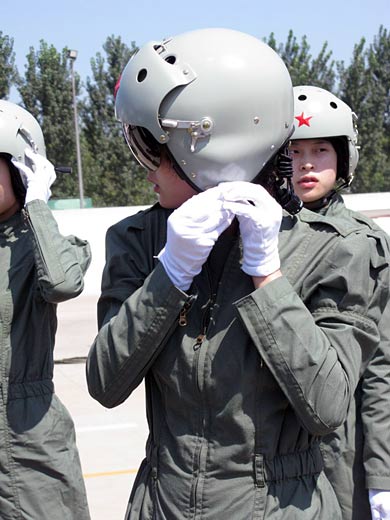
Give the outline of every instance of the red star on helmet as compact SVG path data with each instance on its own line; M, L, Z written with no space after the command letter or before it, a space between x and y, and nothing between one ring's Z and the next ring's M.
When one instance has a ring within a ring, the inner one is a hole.
M301 115L297 116L295 116L295 119L297 119L299 124L298 123L298 127L304 126L305 125L309 127L310 127L310 119L314 116L309 116L305 117L304 114L304 112L302 112Z

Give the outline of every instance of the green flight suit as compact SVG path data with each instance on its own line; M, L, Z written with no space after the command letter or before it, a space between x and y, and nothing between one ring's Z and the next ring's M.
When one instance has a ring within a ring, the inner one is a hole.
M156 257L166 241L166 220L169 212L157 206L123 220L108 230L106 242L107 257L98 312L100 329L88 356L87 377L90 394L107 408L121 404L141 382L145 381L149 433L146 452L131 493L126 520L226 520L282 519L287 520L341 520L341 512L334 492L324 473L319 440L343 423L358 381L360 368L371 356L379 341L377 325L382 312L383 294L376 294L378 272L371 277L372 266L384 263L379 242L371 246L357 227L342 221L329 223L327 218L304 210L299 216L284 216L279 239L283 276L256 290L250 277L240 269L241 243L238 235L226 248L225 237L221 237L187 294L172 284ZM367 298L369 294L378 301L376 306Z
M390 300L381 319L379 328L381 339L378 349L362 375L355 393L355 397L350 406L346 422L333 433L325 437L322 447L326 473L335 490L342 510L343 520L371 520L371 515L368 497L368 488L390 490ZM384 246L390 259L390 237L369 218L359 213L347 209L341 196L334 196L328 205L321 209L320 213L339 220L344 219L360 226L367 231L367 237L378 236L383 237Z
M0 520L89 520L89 515L85 489L75 438L74 424L67 410L54 393L53 378L53 351L57 324L56 311L57 303L76 297L83 290L83 276L90 262L90 249L88 243L77 238L61 236L51 212L45 203L36 199L27 205L26 209L0 224Z

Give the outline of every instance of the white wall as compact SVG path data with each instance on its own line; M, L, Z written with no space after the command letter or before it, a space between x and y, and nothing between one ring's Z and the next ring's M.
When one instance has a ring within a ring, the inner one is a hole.
M386 212L390 217L390 192L382 192L378 193L350 194L343 194L343 198L346 204L350 209L363 212L373 210L371 211Z
M92 262L85 278L85 284L84 295L99 295L102 271L105 263L105 236L107 228L122 219L143 209L148 206L135 206L131 207L97 208L62 210L54 210L53 213L57 221L62 235L74 234L89 241L92 249ZM374 220L390 234L390 193L375 193L367 194L345 195L344 198L347 206L354 210L363 212L374 218Z
M92 252L92 259L91 264L85 276L85 284L83 295L99 295L102 271L105 263L105 235L108 228L113 224L128 216L148 207L149 206L134 206L132 207L100 208L72 209L73 210L53 210L53 213L58 223L60 231L63 235L68 235L72 234L89 241Z
M347 195L343 195L344 200L347 207L355 211L359 211L374 219L376 223L380 226L390 235L390 192L383 192L381 193L355 194Z

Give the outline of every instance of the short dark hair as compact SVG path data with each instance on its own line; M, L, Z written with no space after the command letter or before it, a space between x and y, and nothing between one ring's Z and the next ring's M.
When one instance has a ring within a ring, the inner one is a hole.
M19 170L16 167L11 160L11 155L4 153L0 153L0 157L5 160L9 169L10 173L11 184L14 192L15 197L22 207L24 206L25 202L26 192L26 188L23 183Z

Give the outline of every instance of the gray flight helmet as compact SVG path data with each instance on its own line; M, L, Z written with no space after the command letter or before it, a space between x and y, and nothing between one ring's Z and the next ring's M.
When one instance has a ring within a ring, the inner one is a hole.
M269 161L287 141L293 130L293 93L291 80L287 68L276 52L263 42L253 36L231 29L213 28L192 31L158 42L147 43L130 59L121 76L116 95L115 109L117 119L121 121L127 141L135 156L149 156L151 166L158 164L158 146L152 146L143 140L145 133L152 136L155 143L166 146L185 176L193 186L201 191L225 181L241 180L252 181Z
M46 157L46 149L43 134L40 126L38 122L28 111L16 104L5 100L0 100L0 153L4 153L9 155L18 161L25 162L25 150L27 146L34 151Z
M346 153L348 154L346 171L343 176L347 186L351 184L358 161L359 157L357 142L358 141L357 116L348 105L330 92L319 87L313 86L303 85L294 87L294 109L295 129L291 139L309 139L343 137L347 141Z

